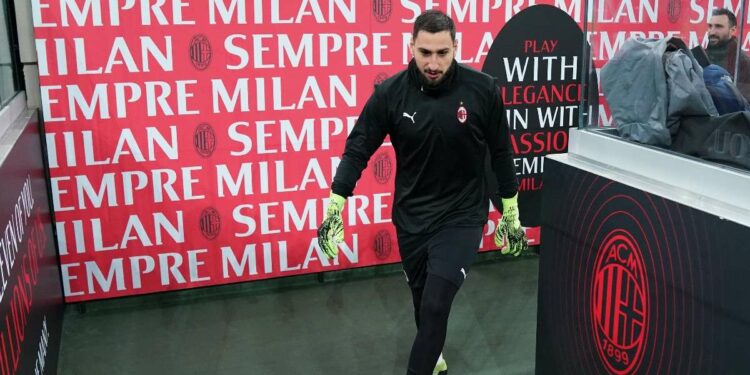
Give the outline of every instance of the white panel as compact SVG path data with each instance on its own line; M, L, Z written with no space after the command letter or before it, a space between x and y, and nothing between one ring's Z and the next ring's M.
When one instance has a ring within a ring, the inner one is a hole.
M591 172L624 184L715 215L750 227L750 173L666 151L653 147L632 143L600 132L574 129L570 129L569 154L548 155L548 158Z

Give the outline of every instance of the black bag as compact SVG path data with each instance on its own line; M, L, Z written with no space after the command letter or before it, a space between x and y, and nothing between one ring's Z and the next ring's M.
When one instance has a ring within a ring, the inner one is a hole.
M717 117L702 116L688 117L682 117L679 130L670 148L674 151L698 157L707 160L750 170L750 112L744 111L722 115Z

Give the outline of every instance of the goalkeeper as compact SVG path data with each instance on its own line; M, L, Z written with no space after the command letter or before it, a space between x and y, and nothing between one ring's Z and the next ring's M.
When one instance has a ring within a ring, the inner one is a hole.
M344 230L342 218L346 197L350 197L369 159L388 135L395 150L397 165L392 217L397 233L400 256L412 295L417 331L409 359L407 374L436 374L448 368L441 352L445 341L447 322L453 299L465 279L476 256L488 215L489 201L485 186L485 155L489 149L491 166L497 179L503 214L495 233L495 243L504 254L517 255L527 248L526 236L520 224L517 200L517 182L511 151L509 133L498 88L492 77L457 63L454 57L457 45L455 25L449 16L437 10L427 10L415 20L410 46L413 57L407 68L378 85L366 104L346 143L342 159L333 181L329 207L325 218L318 230L319 245L330 259L338 255L337 243L343 240Z

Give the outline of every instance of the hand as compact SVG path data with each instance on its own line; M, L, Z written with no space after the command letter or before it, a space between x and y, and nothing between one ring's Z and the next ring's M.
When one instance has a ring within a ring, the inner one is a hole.
M343 219L341 215L346 199L346 198L331 192L329 205L324 219L317 231L318 241L320 247L328 258L332 259L338 255L338 249L337 244L343 241L344 235Z
M505 255L509 255L517 256L528 248L528 240L524 230L521 226L519 218L519 213L517 200L518 194L513 197L508 199L502 198L502 204L503 208L502 217L498 222L494 238L495 245L501 248L501 253Z

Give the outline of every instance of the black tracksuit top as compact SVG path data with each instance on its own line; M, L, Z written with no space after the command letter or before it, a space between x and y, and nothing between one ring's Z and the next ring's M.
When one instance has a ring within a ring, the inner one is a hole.
M518 187L512 156L509 134L501 98L494 77L454 62L440 85L433 87L423 84L424 79L412 59L407 68L379 84L366 104L346 142L345 149L332 184L332 192L345 197L351 196L356 183L370 158L388 134L395 151L397 167L392 218L400 234L422 234L431 233L445 226L480 226L486 223L489 206L486 184L485 159L488 148L492 167L498 183L498 193L503 197L512 197L516 192Z

